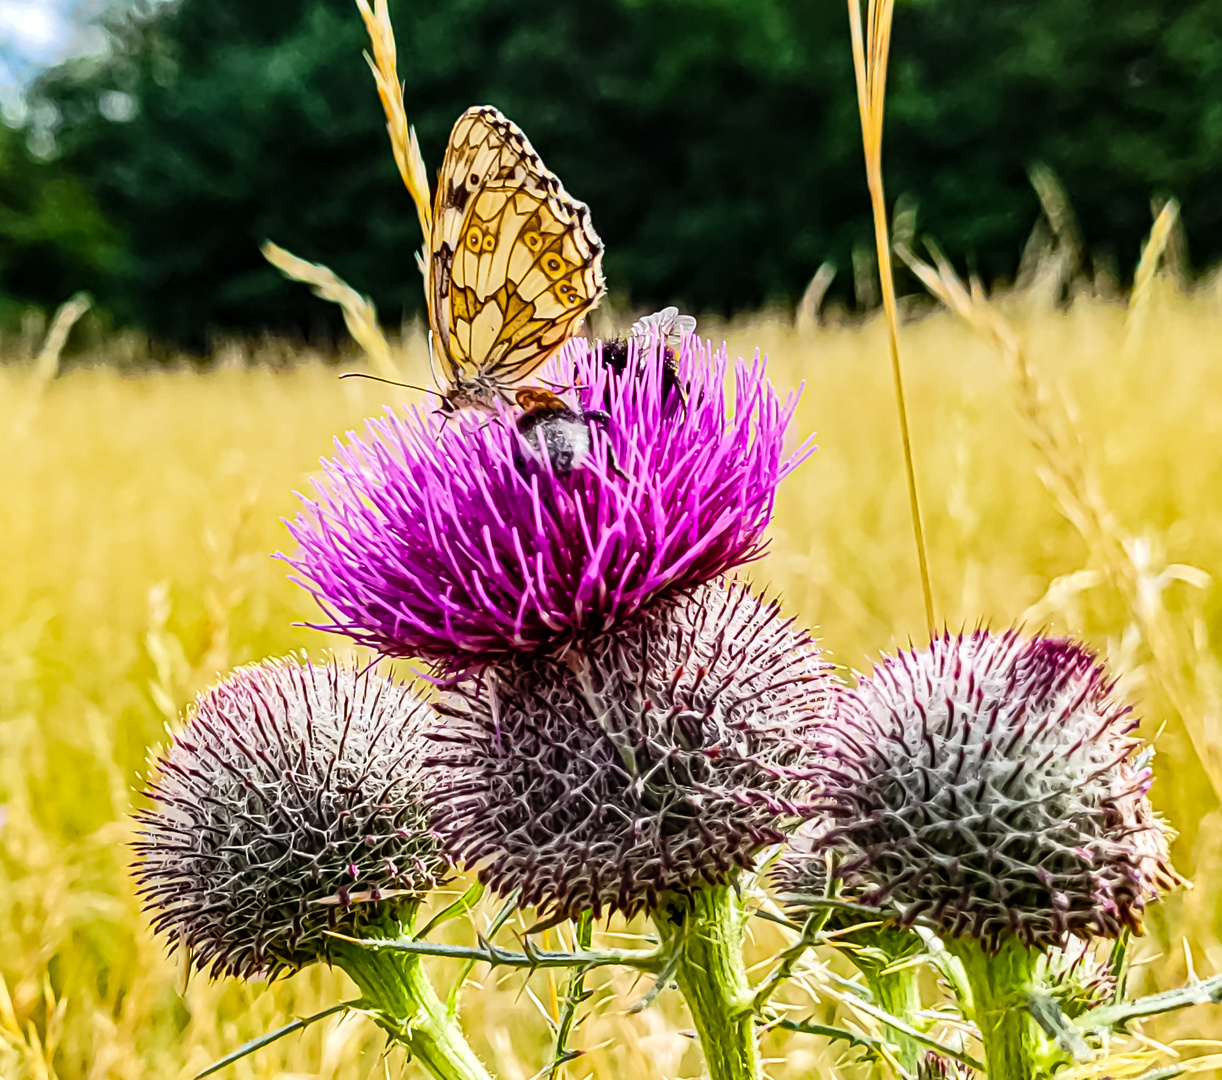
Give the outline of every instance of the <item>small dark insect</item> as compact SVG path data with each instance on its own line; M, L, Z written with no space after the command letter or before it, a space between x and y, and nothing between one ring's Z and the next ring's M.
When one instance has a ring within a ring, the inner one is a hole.
M669 404L673 396L686 410L687 402L687 389L680 377L677 358L673 349L668 346L664 349L662 360L662 393L664 406ZM622 374L627 367L628 341L624 339L614 339L603 342L602 362L618 374Z
M664 405L669 403L673 397L687 407L687 388L680 377L676 350L681 344L684 333L694 333L696 323L693 317L679 314L677 308L669 307L653 315L647 316L634 323L629 339L614 339L603 343L602 362L621 375L627 368L629 341L635 341L642 360L645 353L660 335L665 342L662 353L662 392Z
M602 410L581 410L570 405L553 392L539 387L522 387L515 394L516 402L523 411L516 421L517 430L531 447L537 449L541 440L555 474L563 475L582 465L592 450L591 423L609 424L610 415ZM608 461L613 472L623 477L612 452ZM526 468L528 461L524 453L516 460L520 468Z

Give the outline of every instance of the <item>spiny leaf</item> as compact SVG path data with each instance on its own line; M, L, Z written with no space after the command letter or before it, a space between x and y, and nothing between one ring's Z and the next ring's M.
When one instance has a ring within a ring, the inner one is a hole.
M194 1080L200 1080L217 1072L229 1065L267 1046L285 1036L304 1029L316 1022L341 1011L364 1006L363 999L357 998L337 1004L305 1018L298 1019L276 1030L251 1040L238 1049L215 1062L197 1075Z
M1222 1003L1222 975L1176 989L1130 1001L1099 1008L1085 1014L1076 1021L1077 1026L1086 1030L1095 1030L1122 1027L1133 1020L1176 1010L1197 1004Z
M423 939L439 925L465 914L469 912L485 893L485 886L477 882L465 891L462 896L437 914L416 934L417 939Z
M1032 1016L1047 1035L1054 1040L1059 1048L1072 1056L1075 1062L1084 1062L1090 1059L1090 1050L1080 1032L1064 1014L1055 998L1043 993L1033 993L1028 996L1028 1008Z

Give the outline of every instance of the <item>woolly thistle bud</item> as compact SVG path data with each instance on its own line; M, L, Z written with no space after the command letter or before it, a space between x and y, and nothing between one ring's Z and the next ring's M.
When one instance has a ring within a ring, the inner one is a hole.
M329 929L355 936L364 924L383 920L433 886L444 868L421 796L419 749L430 710L408 687L337 664L312 665L290 658L242 667L199 697L185 727L155 766L148 793L157 806L137 816L142 828L136 843L138 888L156 930L171 937L171 949L182 946L197 969L249 978L294 970L324 956Z
M811 638L743 585L718 583L646 610L634 623L590 640L586 649L557 660L526 654L497 664L457 684L437 709L451 721L437 736L445 749L433 763L446 773L435 797L437 824L451 857L479 865L480 879L502 892L521 888L520 901L556 918L616 910L629 914L655 907L660 893L725 882L735 867L748 866L759 847L781 841L807 795L804 746L824 716L831 676Z
M1061 945L1067 935L1116 937L1125 927L1140 933L1144 906L1177 880L1168 862L1166 830L1146 798L1152 774L1131 733L1136 724L1110 694L1113 687L1091 653L1073 641L977 631L967 636L943 635L928 647L888 657L839 702L837 720L828 729L824 816L807 837L812 859L791 861L782 872L782 888L810 896L826 852L836 854L835 874L847 887L846 896L873 907L890 907L903 926L922 918L953 936L968 934L995 950L1011 934L1030 947Z
M1033 983L1052 997L1064 1015L1072 1020L1097 1007L1113 1000L1117 986L1116 976L1109 963L1101 961L1092 943L1071 937L1062 948L1051 949L1041 953L1035 968Z

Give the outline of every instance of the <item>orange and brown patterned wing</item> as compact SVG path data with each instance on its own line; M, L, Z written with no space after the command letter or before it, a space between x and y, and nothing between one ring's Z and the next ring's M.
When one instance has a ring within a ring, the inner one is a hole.
M507 385L528 375L576 331L583 316L596 305L605 288L601 266L603 246L591 224L588 207L569 196L556 176L545 167L520 129L493 107L468 109L454 127L437 188L428 276L429 319L449 381L455 385L482 375Z

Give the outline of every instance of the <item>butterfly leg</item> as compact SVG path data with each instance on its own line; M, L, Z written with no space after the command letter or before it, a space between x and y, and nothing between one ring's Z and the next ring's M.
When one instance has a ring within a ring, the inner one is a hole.
M608 465L612 473L620 479L626 481L630 480L628 476L620 467L613 445L608 440L607 449L607 457Z
M437 430L435 437L435 442L440 443L442 435L449 420L454 413L454 410L445 408L443 404L443 407L434 410L432 416L442 415L443 419L441 424Z

